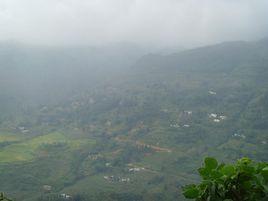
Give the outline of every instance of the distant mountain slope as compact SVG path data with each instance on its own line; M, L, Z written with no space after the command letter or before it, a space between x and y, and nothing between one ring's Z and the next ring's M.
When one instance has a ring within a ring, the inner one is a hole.
M18 43L2 42L0 45L0 99L1 107L3 112L0 116L8 112L5 108L8 108L9 112L16 110L18 111L17 104L29 105L48 104L54 104L66 99L75 92L88 89L105 82L111 75L119 74L123 69L127 69L139 58L148 51L146 48L136 46L132 44L125 43L113 44L107 46L99 47L47 47L26 45Z
M18 48L5 50L0 57L0 83L0 106L1 112L0 117L0 178L6 182L0 184L1 189L19 200L27 201L46 200L61 200L63 194L84 200L139 201L148 201L153 200L162 201L185 200L180 192L181 186L198 180L196 171L204 156L215 156L221 161L229 162L245 156L258 160L268 161L268 126L268 44L266 40L256 42L230 42L189 50L174 54L164 55L152 54L144 56L130 67L116 66L118 60L129 60L128 56L122 59L120 54L114 57L115 61L105 54L98 54L96 63L91 61L91 50L63 50L47 49L22 51ZM92 72L103 59L108 66L111 61L111 71Z
M209 71L218 73L222 72L226 73L230 73L238 67L245 65L247 66L252 65L251 68L256 68L253 70L258 70L258 68L263 66L267 64L268 60L267 56L268 54L268 44L265 39L264 41L252 42L227 42L215 45L204 47L183 51L181 53L173 54L165 56L155 55L150 55L144 56L141 60L137 62L136 67L138 68L149 69L168 70L204 72ZM267 70L266 68L262 70Z

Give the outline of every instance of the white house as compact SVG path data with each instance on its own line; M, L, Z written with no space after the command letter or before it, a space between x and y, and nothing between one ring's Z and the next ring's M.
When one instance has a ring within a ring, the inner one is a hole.
M216 95L216 92L212 91L209 91L209 94L212 95Z
M227 117L223 115L219 116L220 119L225 120Z
M218 115L214 113L212 113L208 115L210 116L208 117L212 118L216 118Z

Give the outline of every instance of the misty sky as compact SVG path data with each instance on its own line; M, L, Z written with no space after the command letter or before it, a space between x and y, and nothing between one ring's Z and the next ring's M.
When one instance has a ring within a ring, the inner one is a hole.
M162 46L194 46L229 40L249 40L256 39L268 36L268 0L0 0L0 40L11 40L34 44L57 45L93 45L124 41Z

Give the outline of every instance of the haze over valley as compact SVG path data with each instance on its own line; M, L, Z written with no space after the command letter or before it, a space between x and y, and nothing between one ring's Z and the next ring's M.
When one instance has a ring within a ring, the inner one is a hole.
M189 1L125 1L115 0L87 1L41 1L23 1L11 0L0 2L0 116L0 192L4 192L8 197L21 201L103 201L161 201L186 200L181 191L182 186L200 181L197 170L206 156L216 157L220 162L231 163L242 157L248 157L256 161L268 161L268 52L267 15L268 5L266 1L243 1L207 0L203 2Z

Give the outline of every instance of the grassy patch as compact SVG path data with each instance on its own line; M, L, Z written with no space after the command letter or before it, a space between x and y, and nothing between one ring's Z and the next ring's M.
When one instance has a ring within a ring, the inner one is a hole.
M19 136L11 133L1 133L0 131L0 143L3 142L4 142L8 141L11 142L19 141L23 138Z
M77 149L82 146L93 144L95 143L95 141L90 139L78 140L71 140L67 138L64 134L58 132L54 132L44 135L40 136L24 141L18 142L18 143L7 146L0 150L0 162L2 163L6 163L24 161L29 161L34 159L35 158L39 148L43 145L51 145L63 143L69 146L70 149ZM1 136L0 140L6 141L10 141L12 140L16 141L21 140L15 136Z

